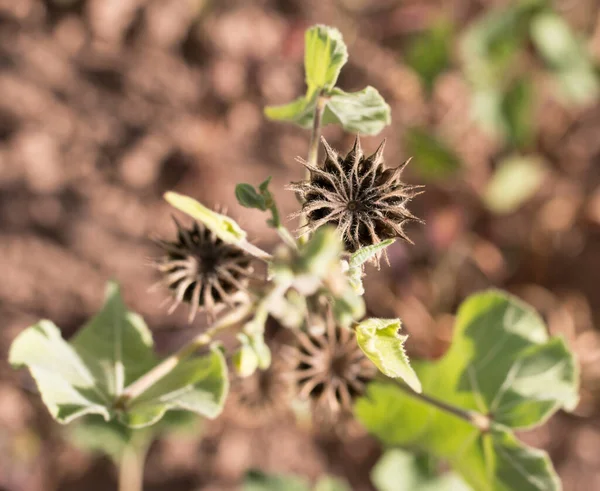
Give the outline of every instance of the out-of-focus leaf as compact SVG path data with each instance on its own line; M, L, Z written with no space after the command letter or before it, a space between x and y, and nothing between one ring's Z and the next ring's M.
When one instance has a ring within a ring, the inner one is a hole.
M356 328L356 336L359 347L384 375L394 378L400 378L416 392L421 392L422 388L418 378L411 366L404 348L404 343L408 336L398 334L401 327L400 319L386 319L370 318L358 324Z
M590 56L581 40L577 36L562 17L549 11L547 11L534 17L531 24L531 37L536 47L553 72L556 78L563 97L568 101L577 104L586 104L597 98L600 91L600 80Z
M338 29L323 25L316 25L307 30L305 34L305 54L304 61L306 77L306 83L308 87L308 98L315 92L321 89L332 89L337 81L341 69L346 62L348 57L347 49L341 34Z
M377 90L370 86L358 92L349 93L337 88L333 89L328 99L323 116L323 124L337 123L345 130L349 132L374 135L380 132L383 128L391 123L391 109Z
M519 79L514 81L504 94L501 103L501 110L505 127L506 138L514 145L518 147L523 147L527 146L532 142L533 136L533 119L534 115L533 98L533 90L531 82L527 79Z
M53 417L60 423L66 424L79 417L88 414L99 414L107 420L111 418L110 400L108 395L73 347L62 338L60 331L53 323L47 320L43 320L21 332L12 344L9 355L9 362L16 367L26 366L35 380L44 403Z
M180 409L190 411L209 418L214 418L219 415L222 410L228 391L229 385L227 371L227 365L223 354L218 347L214 347L209 354L181 361L172 371L139 396L128 403L128 411L120 416L122 421L129 426L135 428L141 428L153 424L162 418L166 411L173 409Z
M250 339L246 334L240 333L237 338L241 340L241 345L235 353L233 359L233 363L237 374L241 377L247 377L253 374L258 367L258 357L255 351L250 344Z
M250 470L247 474L244 480L243 491L310 491L310 485L303 479L295 476L273 475L269 475L257 470Z
M364 290L362 282L363 270L363 265L377 254L389 246L394 243L395 239L388 239L377 244L363 247L352 254L348 264L348 269L347 273L351 286L358 295L364 295Z
M473 23L466 33L461 44L461 49L465 65L465 71L470 81L478 88L486 90L502 88L515 57L526 42L530 22L533 15L545 6L545 0L521 0L512 3L503 8L489 11L480 19Z
M371 476L372 480L378 491L472 491L470 487L454 472L450 472L439 475L428 473L419 465L418 457L411 453L398 449L391 449L384 453L373 469Z
M314 491L351 491L350 487L346 483L339 479L334 478L329 476L327 476L318 480L314 488Z
M406 63L417 72L420 77L427 92L431 94L436 78L448 68L450 61L452 41L452 26L450 22L444 20L438 22L431 28L416 38L408 48L406 55Z
M246 233L234 220L224 215L215 212L207 208L193 198L177 193L170 191L163 196L169 203L176 208L202 223L224 242L236 244L245 241Z
M452 346L441 360L414 364L425 393L447 404L492 417L491 431L483 432L462 419L412 397L396 386L380 383L371 384L367 396L356 403L355 412L364 425L388 445L403 445L417 447L449 462L474 489L485 491L537 490L542 491L559 489L554 471L544 453L516 442L509 428L529 428L542 423L560 408L571 409L578 401L578 371L574 358L560 338L549 339L543 321L533 310L515 298L495 290L469 297L459 308Z
M456 174L460 169L461 165L460 160L456 154L443 142L423 129L414 127L408 130L405 136L405 142L408 154L412 156L414 161L412 167L423 179L432 180L446 179Z
M88 415L68 427L67 434L69 441L79 448L91 452L97 452L109 456L117 466L123 454L127 447L143 448L159 437L166 434L178 434L183 437L183 430L187 436L191 431L196 434L198 419L193 413L181 411L169 411L159 423L151 427L142 429L131 429L116 420L106 421L101 417L96 415Z
M536 193L543 181L547 171L543 163L539 158L531 156L512 156L501 162L488 183L484 196L484 200L488 208L495 213L502 214L510 213L516 210Z

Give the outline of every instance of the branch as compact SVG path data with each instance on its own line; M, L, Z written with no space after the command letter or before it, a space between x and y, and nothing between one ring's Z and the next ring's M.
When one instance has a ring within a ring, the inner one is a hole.
M200 348L210 344L216 334L225 329L237 324L249 314L255 306L252 302L239 307L220 318L204 332L195 337L173 354L166 358L164 360L127 387L115 403L115 408L120 409L125 409L128 403L140 395L167 375L183 360L187 358L196 352Z
M440 410L451 414L466 421L484 433L489 431L491 426L492 420L487 416L477 412L457 407L422 393L418 393L404 383L394 379L394 382L405 392L411 396L420 400Z

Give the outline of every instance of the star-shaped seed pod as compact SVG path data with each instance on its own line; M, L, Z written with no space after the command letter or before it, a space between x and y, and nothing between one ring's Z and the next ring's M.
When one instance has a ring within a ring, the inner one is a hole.
M353 147L345 157L338 155L322 137L322 142L326 152L326 158L321 166L314 166L300 159L301 163L310 171L310 179L290 184L289 189L295 191L303 200L302 210L295 215L305 214L307 222L299 232L309 233L326 224L335 225L344 242L347 252L354 252L363 247L379 243L384 240L398 237L412 243L403 230L404 225L411 220L420 221L405 206L417 193L418 186L411 186L402 182L400 178L407 161L395 168L385 168L383 154L385 140L373 154L367 157L363 153L358 136ZM381 252L375 257L378 264Z
M194 221L190 228L184 227L174 218L177 229L177 238L173 241L157 239L156 243L164 252L163 256L155 260L152 264L163 276L161 282L171 290L173 301L168 313L172 313L182 302L190 304L189 320L191 324L199 310L205 310L209 316L213 317L216 311L226 305L233 308L235 304L247 299L246 289L253 270L251 263L252 257L234 245L224 242L202 224Z
M270 367L265 370L257 370L251 377L233 379L230 392L232 415L235 420L247 427L258 427L270 423L288 412L293 398L293 378L288 365L281 357L275 355Z
M300 398L311 399L316 418L320 421L331 423L344 420L344 415L351 413L353 404L356 398L364 394L367 383L377 375L378 371L374 364L364 355L357 343L352 330L337 326L329 308L325 320L325 332L317 334L296 332L296 345L289 350L287 356L294 369L294 376Z

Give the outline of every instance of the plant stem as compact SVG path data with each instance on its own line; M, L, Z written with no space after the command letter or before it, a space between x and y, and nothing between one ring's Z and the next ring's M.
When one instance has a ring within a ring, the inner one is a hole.
M149 444L139 445L128 444L124 450L119 463L118 486L118 491L143 491L143 480L145 461Z
M317 166L319 142L321 131L321 127L322 119L327 100L321 91L317 97L315 112L309 146L308 157L307 162L314 166ZM309 178L309 172L307 169L307 175Z
M317 166L318 157L319 141L321 133L321 129L322 119L327 100L322 91L320 91L317 98L309 147L307 159L307 163L313 166ZM300 217L300 221L299 228L302 229L307 223L307 216L303 213ZM310 235L311 234L304 234L299 239L299 243L302 244L306 242ZM306 180L310 179L310 172L307 168L304 175Z
M405 392L411 396L418 399L443 411L453 415L468 422L484 433L489 431L492 423L491 419L487 416L477 412L457 407L422 393L418 393L404 383L397 380L393 381Z
M254 304L250 303L230 312L222 317L213 324L205 331L192 339L178 350L153 368L127 387L126 387L114 406L119 409L125 409L129 401L133 400L159 381L172 371L180 362L193 354L200 348L209 344L217 333L240 322L252 311Z
M251 255L257 258L266 262L272 260L272 255L258 247L245 240L244 240L236 244L238 247Z

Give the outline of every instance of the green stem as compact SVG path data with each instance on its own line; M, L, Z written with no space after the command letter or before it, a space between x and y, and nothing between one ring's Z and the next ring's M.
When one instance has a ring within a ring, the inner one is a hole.
M405 392L411 396L439 409L466 421L484 433L489 431L491 426L492 420L487 416L477 412L457 407L432 397L426 394L416 392L406 384L397 380L393 381Z
M115 404L115 408L121 409L125 409L130 401L136 398L171 372L180 362L193 354L200 348L210 344L216 334L225 329L237 324L246 317L252 311L254 304L250 303L230 312L219 319L204 332L195 337L177 351L165 359L130 385L126 387L121 395Z
M148 444L140 445L129 444L124 450L119 463L118 486L118 491L143 491L143 483L144 469L146 457L149 446Z
M327 98L320 92L317 99L310 141L309 145L308 160L307 158L308 163L314 166L317 166L319 142L321 131L322 118L327 101Z
M263 250L247 241L244 240L237 243L236 245L241 249L253 256L268 263L272 259L272 255Z
M322 119L327 100L322 91L318 93L316 104L308 153L307 163L313 166L317 166L318 158L319 141L321 132ZM300 217L300 230L307 224L307 218L304 213ZM305 243L311 234L307 234L300 237L299 242L301 244ZM306 180L310 179L310 172L307 168L304 175Z

